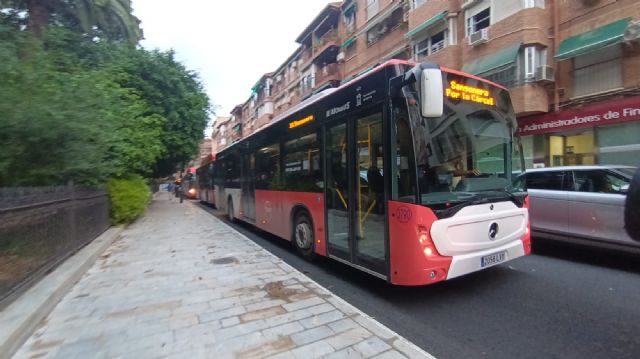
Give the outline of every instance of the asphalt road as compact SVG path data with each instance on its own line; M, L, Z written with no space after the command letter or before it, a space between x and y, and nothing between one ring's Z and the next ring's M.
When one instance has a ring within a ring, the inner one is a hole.
M457 358L640 358L640 259L572 246L538 241L534 240L534 254L467 276L425 287L395 287L367 274L328 259L323 259L310 263L298 257L288 242L244 224L231 224L234 228L347 301L440 359ZM228 222L226 217L207 207L202 207Z

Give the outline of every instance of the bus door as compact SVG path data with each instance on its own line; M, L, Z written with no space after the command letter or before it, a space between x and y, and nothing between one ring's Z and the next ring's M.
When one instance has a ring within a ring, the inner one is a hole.
M375 111L367 111L356 116L350 116L347 120L331 125L327 129L326 150L327 156L326 191L328 251L330 256L343 260L381 276L387 277L387 247L386 243L384 174L386 166L383 154L382 106L378 106Z
M255 221L255 156L253 152L249 154L244 154L242 164L243 164L242 171L242 192L241 196L242 200L242 207L244 219L251 221Z

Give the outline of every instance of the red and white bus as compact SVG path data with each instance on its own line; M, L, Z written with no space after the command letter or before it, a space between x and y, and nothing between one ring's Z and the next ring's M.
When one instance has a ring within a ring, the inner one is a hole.
M214 178L214 156L210 155L201 162L199 167L195 170L195 181L197 197L201 202L206 203L215 207L215 188L213 184Z
M512 187L511 175L521 173L523 161L516 132L516 120L508 91L499 85L467 74L433 65L391 60L340 86L314 95L276 118L268 125L217 154L214 168L215 202L218 208L226 210L230 219L244 221L292 242L303 257L327 256L398 285L424 285L468 274L530 253L528 198L522 189Z

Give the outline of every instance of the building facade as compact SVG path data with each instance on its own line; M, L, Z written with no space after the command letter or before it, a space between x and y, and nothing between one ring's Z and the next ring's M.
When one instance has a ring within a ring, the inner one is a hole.
M247 136L299 102L327 88L338 86L390 59L406 59L418 62L432 62L487 78L509 88L518 120L527 167L611 163L636 165L640 154L640 2L633 0L347 0L329 3L295 39L299 46L276 70L261 77L253 87L252 96L230 114L239 125L238 136ZM227 139L227 145L236 139Z

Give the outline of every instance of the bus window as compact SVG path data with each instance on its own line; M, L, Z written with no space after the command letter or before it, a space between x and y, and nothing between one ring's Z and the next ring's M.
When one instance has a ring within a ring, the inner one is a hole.
M394 103L395 131L396 151L396 162L395 164L397 181L393 181L392 199L401 201L414 203L416 195L415 174L415 165L412 134L408 119L408 115L405 104L403 99L396 99Z
M277 190L282 188L283 186L280 175L280 145L277 143L259 149L256 153L256 189L266 189Z
M286 142L284 148L284 172L285 182L289 190L307 192L318 192L322 190L321 181L322 181L320 153L320 145L316 134L314 133L301 137Z

